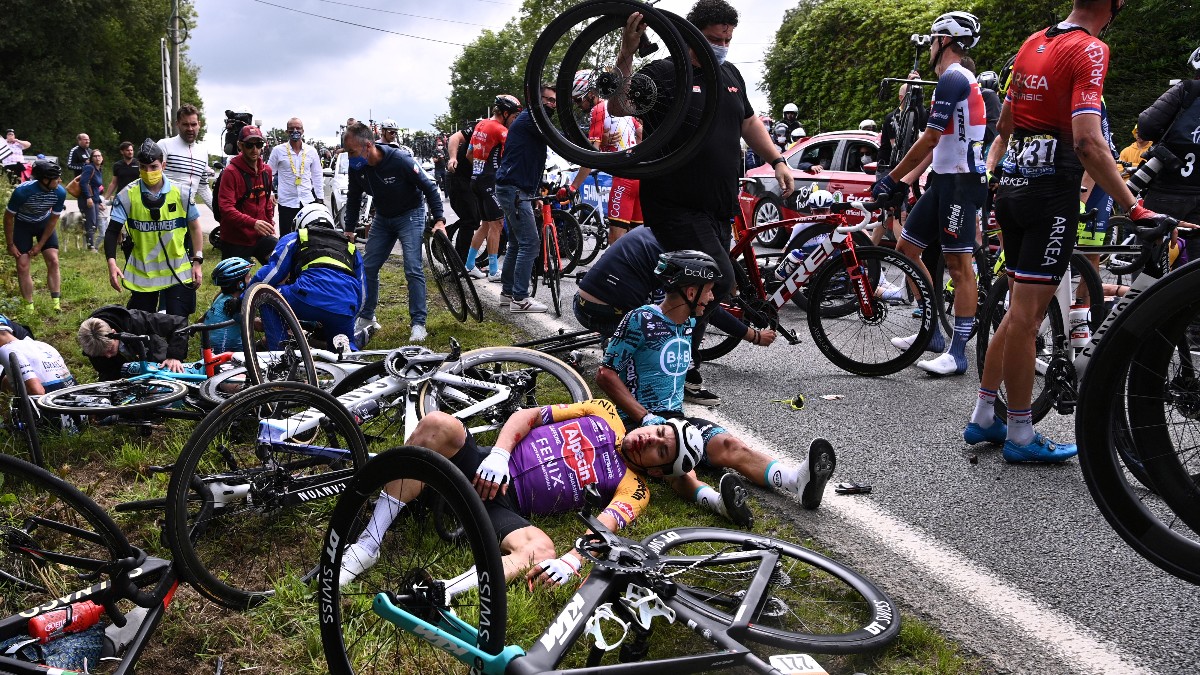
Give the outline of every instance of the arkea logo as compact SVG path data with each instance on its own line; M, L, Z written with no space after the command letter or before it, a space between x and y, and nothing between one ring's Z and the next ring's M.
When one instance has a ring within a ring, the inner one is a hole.
M598 478L593 468L595 457L595 447L583 432L580 422L573 421L559 428L563 440L562 455L567 466L576 476L578 485L583 486L598 482Z

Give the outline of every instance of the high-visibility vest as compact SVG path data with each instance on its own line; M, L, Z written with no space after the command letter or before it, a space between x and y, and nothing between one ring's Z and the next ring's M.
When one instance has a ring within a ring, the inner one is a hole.
M347 240L345 236L330 228L323 227L309 228L305 227L297 230L298 239L300 246L294 262L296 272L292 277L309 268L329 268L354 276L355 252L355 245Z
M124 286L132 291L149 292L161 290L191 279L191 262L185 247L187 232L187 210L178 187L173 184L163 197L163 206L153 209L144 204L140 181L127 190L130 203L124 228L134 245L124 268Z

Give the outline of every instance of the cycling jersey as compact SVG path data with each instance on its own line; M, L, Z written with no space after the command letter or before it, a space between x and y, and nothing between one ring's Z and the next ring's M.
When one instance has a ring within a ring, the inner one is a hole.
M47 393L48 392L77 384L60 353L52 346L46 343L28 338L21 340L16 340L0 347L0 364L7 368L11 354L15 353L19 362L20 376L23 382L34 378L38 379Z
M477 124L471 137L472 176L477 177L482 175L493 176L499 167L508 130L503 124L493 118L488 118Z
M226 293L220 293L214 300L208 311L203 316L201 322L209 325L223 322L240 316L240 298ZM215 353L221 353L229 351L242 351L244 347L240 325L235 324L227 327L207 331L209 344Z
M590 120L589 139L601 152L617 152L636 145L637 139L637 119L631 116L621 117L609 115L606 100L601 100L590 110Z
M1072 118L1085 114L1101 115L1101 100L1109 59L1109 47L1080 27L1065 22L1032 35L1018 52L1006 98L1012 110L1014 130L1003 164L1004 173L1030 178L1053 175L1058 173L1079 174L1084 170L1073 148Z
M541 515L574 511L584 506L584 487L595 484L601 495L611 500L604 511L616 520L618 527L623 527L634 520L645 508L649 501L649 491L643 479L627 468L620 453L620 445L626 429L619 419L615 405L606 400L595 399L578 403L545 406L539 410L538 424L521 439L511 454L510 465L517 504L522 513Z
M1114 200L1099 184L1095 184L1087 195L1086 204L1082 207L1084 213L1094 209L1097 213L1092 222L1081 221L1078 228L1077 237L1077 244L1081 246L1099 246L1104 244L1109 222L1113 212ZM1105 103L1102 98L1101 131L1110 148L1110 152L1115 158L1118 154L1112 139L1110 123Z
M927 128L939 131L942 135L934 149L931 170L940 174L986 173L981 151L987 127L986 107L978 83L971 72L957 63L952 63L941 75L935 88L933 104L929 113Z
M634 397L651 412L682 410L684 390L684 376L691 363L691 338L696 320L690 317L684 324L678 324L665 316L658 306L644 305L627 314L610 340L605 352L603 366L617 373ZM628 425L636 426L641 422L630 419L623 410L620 417Z
M65 208L66 189L60 184L55 190L46 191L37 180L31 180L23 183L14 189L9 199L6 210L14 214L15 222L33 225L41 225L48 221L51 215L60 215Z

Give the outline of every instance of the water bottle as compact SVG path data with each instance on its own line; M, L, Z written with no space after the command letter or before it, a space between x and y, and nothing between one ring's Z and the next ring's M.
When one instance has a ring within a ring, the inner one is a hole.
M805 255L800 249L796 249L789 252L784 258L775 270L775 274L778 280L782 281L787 279L796 268L801 264L804 259Z
M381 405L378 400L370 399L361 403L353 409L353 413L358 424L361 424L379 415Z
M1076 305L1071 307L1069 316L1071 344L1072 348L1085 348L1091 339L1090 318L1091 320L1090 307L1083 305Z
M63 609L42 614L32 618L28 622L28 629L30 636L38 639L39 643L43 644L69 633L75 633L83 631L95 625L104 611L102 607L91 601L84 601L69 605Z

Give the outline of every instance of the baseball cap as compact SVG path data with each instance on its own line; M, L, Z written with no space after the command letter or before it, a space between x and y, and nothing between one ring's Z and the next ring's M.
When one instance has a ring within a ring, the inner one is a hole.
M266 140L258 126L248 125L243 127L240 133L239 141L248 141L246 140L257 138L265 141Z

